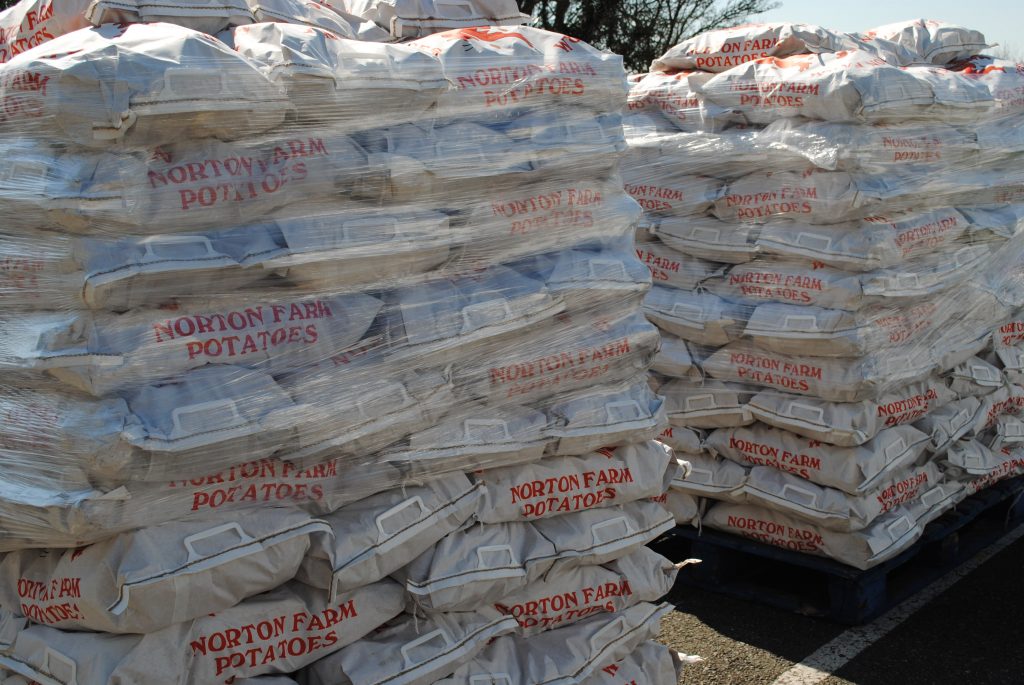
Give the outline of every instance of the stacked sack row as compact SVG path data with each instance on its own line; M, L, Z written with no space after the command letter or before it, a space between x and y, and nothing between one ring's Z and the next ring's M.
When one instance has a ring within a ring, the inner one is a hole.
M653 367L652 385L664 396L672 427L664 438L691 463L691 474L673 485L681 507L706 526L866 568L892 557L920 537L923 526L979 488L1024 471L1020 457L1019 344L1023 204L1024 67L977 55L988 46L980 33L938 22L916 21L850 36L807 25L763 24L705 33L675 46L632 82L626 133L631 152L623 170L627 189L647 211L636 253L651 268L655 283L643 306L666 339ZM709 508L697 497L721 502Z
M640 210L623 190L618 168L627 85L620 58L561 35L524 27L454 29L409 43L355 42L326 29L286 23L226 25L216 38L178 23L106 24L57 37L0 65L0 202L5 232L0 273L0 460L0 664L12 683L239 683L254 678L270 685L302 670L304 682L348 684L511 683L675 683L682 659L653 640L677 567L643 547L675 524L659 503L677 469L671 450L654 440L665 424L662 401L645 382L660 336L639 310L651 277L631 248ZM184 3L206 18L208 3Z
M224 0L214 3L187 0L173 3L156 3L137 0L63 0L58 8L52 0L36 0L32 2L19 2L0 13L0 63L6 62L19 54L55 38L79 29L106 24L165 23L177 24L210 34L232 27L267 22L299 24L327 30L340 37L375 42L390 42L419 37L450 29L521 23L530 19L521 13L514 0L341 0L333 4L309 2L302 0Z

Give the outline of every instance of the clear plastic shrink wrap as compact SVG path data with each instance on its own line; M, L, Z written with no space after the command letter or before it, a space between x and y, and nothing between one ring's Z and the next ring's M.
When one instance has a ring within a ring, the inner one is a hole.
M652 368L652 384L664 397L674 445L690 468L672 492L719 501L702 518L708 526L862 567L873 566L914 542L927 522L983 486L1024 472L1022 407L1021 280L1024 257L1024 159L1020 142L1024 66L980 55L990 46L978 31L922 19L851 35L800 23L752 25L709 32L673 47L632 83L625 126L629 152L622 166L626 187L646 211L638 232L637 256L652 270L653 284L643 309L665 338ZM682 502L680 520L689 521L707 504Z
M624 189L617 162L627 148L621 122L629 90L621 59L569 37L524 26L485 26L521 18L508 2L348 2L330 6L280 0L162 5L96 0L56 11L47 3L23 3L0 18L4 38L19 46L0 66L0 510L0 667L27 679L85 685L175 683L420 683L473 681L488 668L582 685L623 670L669 685L684 661L651 645L678 567L643 547L682 520L694 521L699 503L680 489L688 468L659 437L670 425L665 401L647 382L662 341L641 310L653 278L633 245L642 210ZM534 663L550 644L547 630L559 630L564 642L542 670ZM43 23L47 36L37 48L24 44L27 25Z

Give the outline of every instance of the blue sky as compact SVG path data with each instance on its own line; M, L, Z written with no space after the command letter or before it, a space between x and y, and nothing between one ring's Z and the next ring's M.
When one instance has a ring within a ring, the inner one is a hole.
M875 26L913 18L939 19L981 30L989 41L999 43L1012 52L1019 54L1024 53L1024 0L995 1L990 0L781 0L782 5L779 9L757 16L756 21L790 21L816 24L849 32L862 31Z

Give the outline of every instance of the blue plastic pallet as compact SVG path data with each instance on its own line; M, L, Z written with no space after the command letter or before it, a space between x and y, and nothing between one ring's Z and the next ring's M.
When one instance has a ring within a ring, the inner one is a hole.
M896 557L865 571L828 559L782 549L737 536L707 529L699 532L691 527L678 527L650 545L657 551L676 562L689 557L702 559L703 563L689 567L679 575L678 583L770 605L786 610L848 624L864 624L906 599L969 559L1001 537L1008 529L1024 523L1024 476L1000 483L967 499L928 526L920 540Z

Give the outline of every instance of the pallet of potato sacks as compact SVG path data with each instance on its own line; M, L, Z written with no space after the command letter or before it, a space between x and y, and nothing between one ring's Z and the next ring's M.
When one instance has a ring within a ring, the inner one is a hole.
M820 617L846 624L863 624L887 611L970 559L1004 535L1008 530L1024 523L1024 476L996 484L966 499L955 508L927 526L921 539L896 557L865 571L828 559L777 547L713 530L679 526L652 543L651 547L674 561L693 557L702 561L679 575L679 583L747 600L752 600L804 615Z

